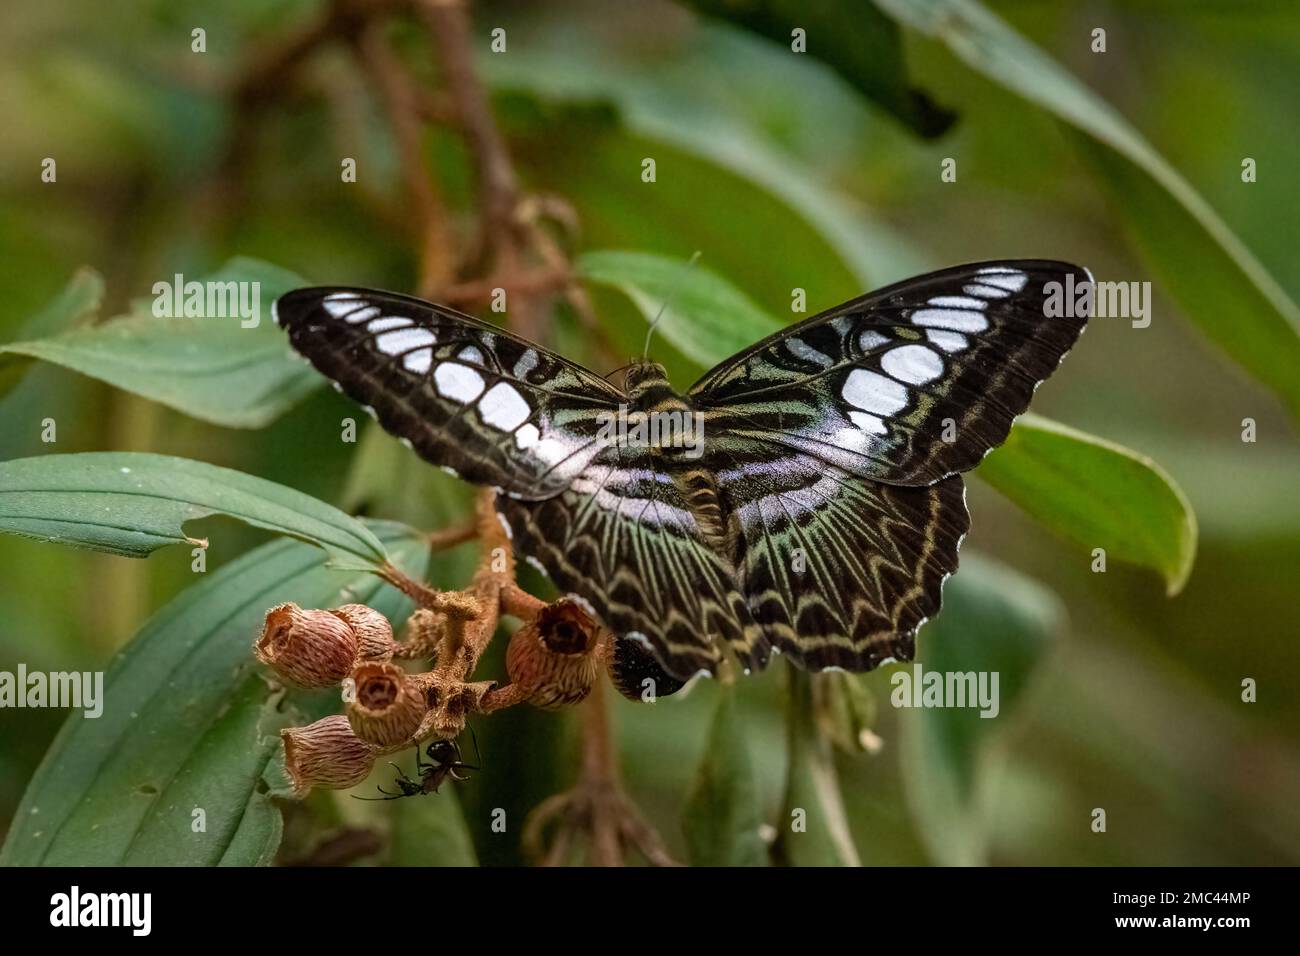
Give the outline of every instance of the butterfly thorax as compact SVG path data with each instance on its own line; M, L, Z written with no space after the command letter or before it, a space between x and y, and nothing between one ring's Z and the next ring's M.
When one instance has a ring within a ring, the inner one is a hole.
M656 464L673 482L694 516L704 538L718 554L729 555L731 543L716 481L710 469L703 464L705 417L690 400L675 390L668 379L664 367L656 363L642 362L634 365L628 371L625 383L631 412L644 415Z

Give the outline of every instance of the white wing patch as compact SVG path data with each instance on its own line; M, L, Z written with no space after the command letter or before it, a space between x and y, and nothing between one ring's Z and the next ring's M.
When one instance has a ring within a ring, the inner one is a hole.
M887 433L887 428L882 418L860 411L852 411L847 414L850 419L859 429L874 434L883 435Z
M967 337L955 332L942 330L930 329L926 331L926 338L945 352L951 354L961 351L967 347L969 343Z
M405 355L403 359L403 365L409 371L419 374L427 374L432 364L432 348L423 348Z
M358 296L354 293L337 293L327 296L322 302L322 307L333 317L340 318L356 310L360 304Z
M538 356L535 350L530 348L523 353L518 360L513 370L514 377L521 380L526 380L526 376L530 372L537 366L538 360Z
M371 333L378 334L389 330L405 328L412 326L412 321L404 317L390 316L375 319L367 323L366 330ZM353 317L349 316L349 323L353 322Z
M938 308L927 308L912 312L911 321L916 325L941 328L959 332L972 333L981 332L988 328L988 320L981 312L973 310Z
M829 368L835 363L831 357L808 345L799 338L795 337L787 340L785 344L788 350L798 359L817 365L822 368Z
M881 365L885 372L894 378L906 383L917 385L929 382L940 376L944 368L944 363L941 357L926 346L911 344L892 349L885 353L881 360Z
M395 356L432 345L435 340L434 335L426 329L415 327L386 333L377 337L374 343L378 349L388 355Z
M485 385L483 378L478 372L462 364L451 362L442 362L434 372L434 379L438 392L445 397L466 405L475 399L483 392Z
M528 422L516 430L515 435L516 446L522 450L526 450L534 446L538 443L540 437L540 433L536 425Z
M345 321L350 324L358 324L369 321L375 318L381 314L381 309L376 306L368 306L368 307L357 309L349 313L345 316Z
M987 300L966 296L949 296L935 297L928 300L928 305L946 308L969 309L980 310L986 308Z
M825 505L827 500L834 498L839 491L839 477L830 473L808 487L781 491L758 497L741 505L737 512L746 523L757 522L778 521L793 514L817 510Z
M1022 290L1028 281L1028 275L1022 271L999 267L991 267L977 271L974 284L963 285L963 290L967 295L979 297L983 299L997 299L1006 298L1013 294Z
M988 284L1012 293L1020 292L1025 286L1029 278L1026 273L1016 270L994 267L979 270L977 275L981 277L978 281L983 284Z
M869 370L853 369L846 378L842 390L843 399L857 408L879 415L892 415L904 409L908 402L908 394L906 388L897 381Z
M530 406L513 386L501 381L489 389L479 402L478 407L479 414L484 423L504 431L513 431L527 420L531 412Z

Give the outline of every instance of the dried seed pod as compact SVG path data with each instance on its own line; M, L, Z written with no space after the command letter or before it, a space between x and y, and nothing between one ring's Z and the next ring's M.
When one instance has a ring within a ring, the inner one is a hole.
M332 715L305 727L288 728L281 731L285 754L285 765L296 796L303 797L314 787L329 789L346 789L363 782L372 769L377 753L376 748L354 735L346 716Z
M351 676L355 684L353 699L349 701L347 719L358 737L381 748L399 745L410 739L420 725L428 706L425 691L416 680L395 664L384 662L363 662L353 669Z
M361 604L349 604L329 611L352 628L357 636L359 645L357 661L387 661L392 658L395 647L392 625L384 615L369 606Z
M259 661L269 666L286 681L305 688L319 688L338 684L349 674L355 662L359 647L359 639L353 627L330 612L321 610L305 610L291 602L271 609L266 616L263 629L255 645L255 655Z
M612 682L620 693L629 700L653 703L657 698L668 696L682 689L686 683L670 675L641 643L632 639L620 638L615 640L609 663L609 670Z
M527 690L526 702L545 709L576 703L586 697L598 673L600 665L598 653L598 627L576 603L563 599L545 607L534 619L515 631L508 648L506 664L511 681Z

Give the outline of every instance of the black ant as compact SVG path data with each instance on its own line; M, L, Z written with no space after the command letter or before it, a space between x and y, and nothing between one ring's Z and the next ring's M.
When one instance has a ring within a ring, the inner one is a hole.
M458 743L454 740L441 739L431 742L425 750L431 762L422 762L418 746L416 750L417 770L420 781L413 780L395 763L390 763L399 773L394 782L401 792L392 794L381 787L376 789L384 796L374 797L354 796L358 799L369 800L389 800L437 792L444 781L449 778L457 782L469 779L460 772L468 770L479 771L480 765L464 763ZM476 761L482 761L476 737L471 727L471 736L474 743Z

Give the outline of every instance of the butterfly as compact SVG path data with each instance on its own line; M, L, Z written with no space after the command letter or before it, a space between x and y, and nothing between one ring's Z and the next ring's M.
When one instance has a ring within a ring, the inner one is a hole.
M1000 443L1083 331L1087 315L1048 316L1051 290L1092 281L1087 270L1060 261L1007 260L954 267L891 285L783 329L714 367L683 394L672 388L662 366L645 360L629 367L623 388L552 352L474 317L406 295L348 287L303 288L280 297L273 310L295 349L420 456L472 482L496 488L496 510L517 551L600 619L617 636L615 657L629 674L652 673L674 687L701 671L714 671L728 650L746 671L761 669L778 652L804 669L863 671L914 655L916 632L940 608L942 583L954 572L969 521L962 475Z

